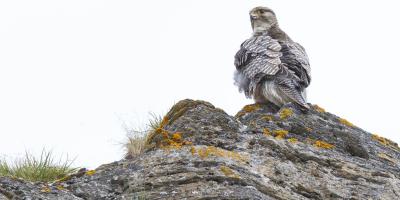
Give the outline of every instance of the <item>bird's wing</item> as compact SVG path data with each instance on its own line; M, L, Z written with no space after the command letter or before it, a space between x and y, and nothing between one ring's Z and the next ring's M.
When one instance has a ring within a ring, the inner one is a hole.
M279 51L281 50L281 46L278 42L267 35L263 35L259 36L254 36L247 40L242 43L240 50L236 53L235 58L235 66L237 70L237 73L235 73L235 84L239 86L239 90L244 91L247 97L251 97L258 83L264 76L269 75L275 75L279 71L281 62L280 57L283 54Z
M280 91L283 94L289 99L293 102L294 102L301 106L302 108L309 109L309 105L306 102L305 98L302 94L301 91L301 87L300 83L293 73L285 67L283 67L281 71L277 74L275 81L277 85L277 87Z
M300 79L300 83L304 89L306 87L310 84L311 78L311 70L309 60L305 50L300 44L293 42L281 42L282 50L281 48L282 55L281 59L282 63Z
M254 36L242 43L240 49L235 56L235 65L237 70L242 72L245 76L249 78L253 78L259 74L271 75L275 75L280 68L281 61L280 58L282 55L280 51L281 50L281 46L278 42L267 35L262 35L260 36Z

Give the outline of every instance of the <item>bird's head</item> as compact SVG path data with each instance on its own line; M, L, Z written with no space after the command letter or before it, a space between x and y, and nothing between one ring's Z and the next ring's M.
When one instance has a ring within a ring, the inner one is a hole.
M254 7L250 12L250 18L253 31L255 35L261 34L268 31L273 27L278 25L277 19L275 14L270 8L264 7Z

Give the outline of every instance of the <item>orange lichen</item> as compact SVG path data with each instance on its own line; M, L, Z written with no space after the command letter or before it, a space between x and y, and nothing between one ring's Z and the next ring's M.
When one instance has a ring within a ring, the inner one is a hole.
M288 141L292 143L297 143L299 141L295 138L289 138Z
M192 142L183 140L181 132L176 132L172 134L168 131L164 129L160 128L159 127L156 131L156 134L160 134L162 135L162 139L157 143L157 146L166 149L179 149L183 146L192 144Z
M309 132L310 132L314 129L307 127L305 127L305 129Z
M220 170L225 176L233 178L241 178L236 174L235 173L231 168L230 168L226 166L222 166L221 165Z
M168 117L165 116L162 120L160 124L160 128L164 128L168 123L169 122Z
M340 123L350 127L354 127L354 124L353 124L347 120L342 118L339 118L339 121Z
M212 146L208 146L206 147L201 147L196 149L194 146L191 150L192 154L195 154L197 151L197 153L201 159L204 159L210 156L222 157L244 162L248 159L236 152L226 150L222 149Z
M315 147L329 149L334 148L334 145L328 143L323 141L318 140L316 141L315 141L314 145Z
M321 113L325 113L326 112L325 109L324 109L317 105L315 105L313 106L316 111Z
M286 136L289 132L286 130L274 130L273 133L275 137L276 138L278 139L282 139L286 137Z
M292 110L288 108L283 108L285 109L282 109L279 113L280 118L282 119L286 119L293 115L293 111Z
M172 135L172 140L177 141L175 142L180 142L182 140L182 136L180 135L183 133L177 132Z
M273 121L274 117L273 119L273 116L269 115L266 115L261 118L267 121Z
M267 136L271 136L272 135L270 130L268 128L264 128L263 130L263 134Z
M89 170L85 172L86 175L91 176L97 172L94 170Z

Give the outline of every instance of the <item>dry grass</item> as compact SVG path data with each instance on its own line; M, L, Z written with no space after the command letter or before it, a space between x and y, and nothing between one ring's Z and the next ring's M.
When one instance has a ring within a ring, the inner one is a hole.
M6 176L15 178L19 178L30 181L34 181L47 182L56 180L64 177L70 174L75 172L77 168L72 168L71 166L74 160L68 160L68 156L64 161L60 159L61 160L56 161L51 151L42 150L40 157L35 157L30 153L26 152L24 157L22 159L18 159L10 163L4 160L0 160L0 176Z
M128 158L136 157L144 152L146 148L146 143L151 133L155 132L155 130L159 128L161 123L162 123L162 117L151 112L151 116L148 123L145 128L146 129L130 129L125 126L125 130L127 133L127 141L124 145L125 150L126 154L125 157Z

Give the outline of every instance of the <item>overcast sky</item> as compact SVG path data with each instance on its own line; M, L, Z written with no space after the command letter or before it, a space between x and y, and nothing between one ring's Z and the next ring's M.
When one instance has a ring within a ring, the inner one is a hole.
M313 79L308 91L309 102L320 105L328 111L347 119L363 129L389 138L400 143L399 111L399 79L400 15L398 1L335 0L327 1L316 0L300 1L273 0L269 1L234 0L154 0L138 1L70 0L66 1L52 0L22 1L0 1L0 155L14 157L23 154L26 150L38 153L43 148L51 149L58 154L67 154L71 157L77 157L74 165L93 168L101 164L121 159L123 153L120 143L124 141L125 133L122 124L126 123L130 127L143 127L151 112L164 115L173 103L185 98L200 99L208 101L234 115L241 107L252 102L244 97L233 84L233 57L242 41L252 35L248 12L251 8L261 5L270 7L276 12L281 27L290 37L304 46L310 58Z

